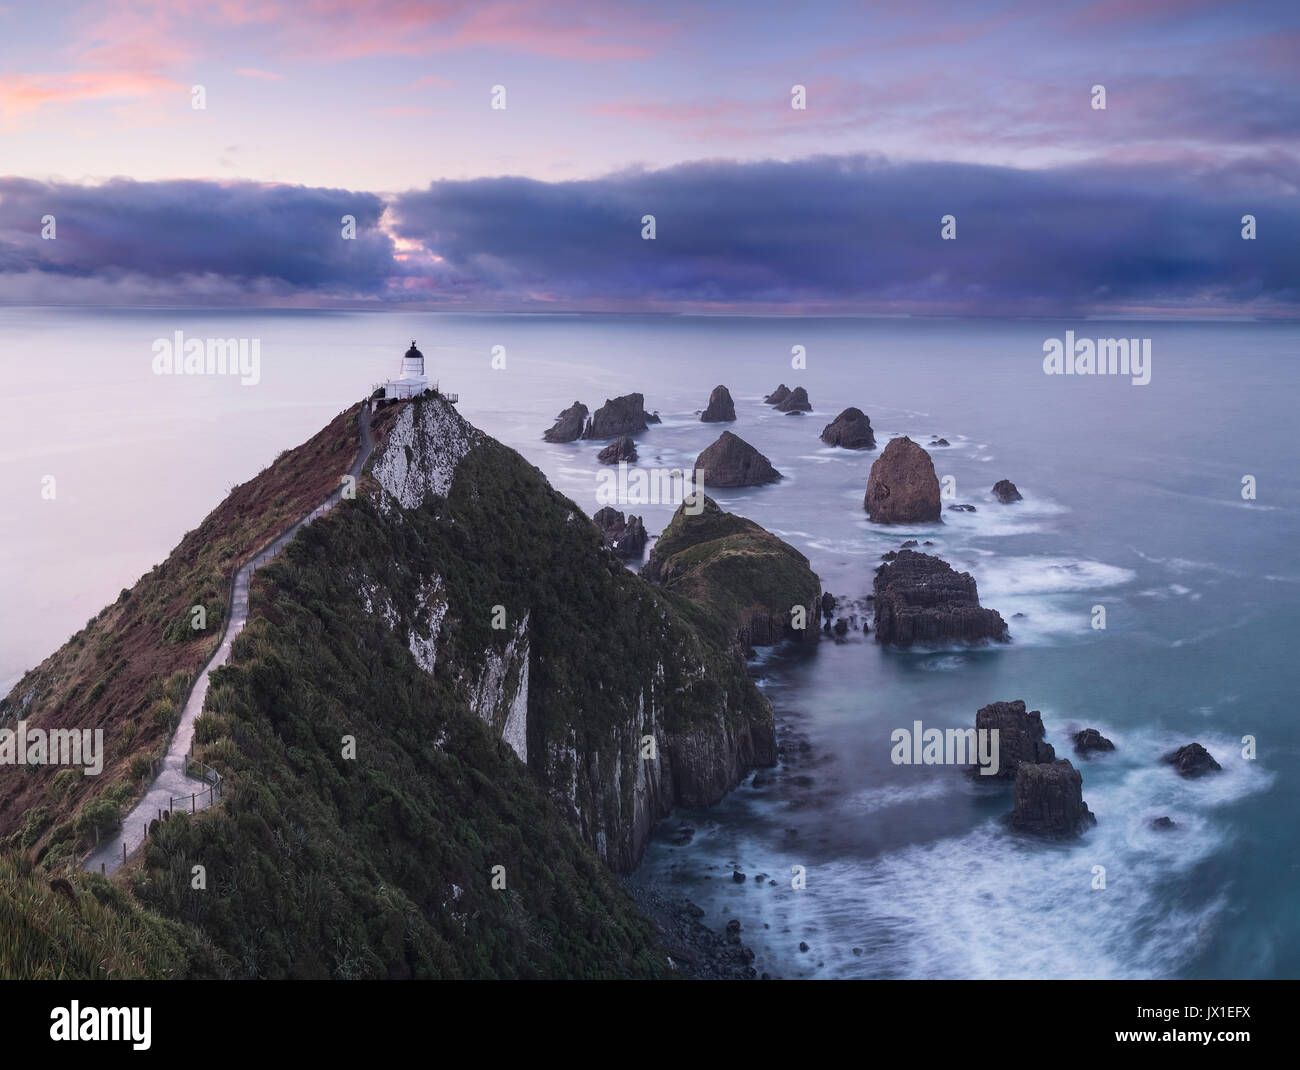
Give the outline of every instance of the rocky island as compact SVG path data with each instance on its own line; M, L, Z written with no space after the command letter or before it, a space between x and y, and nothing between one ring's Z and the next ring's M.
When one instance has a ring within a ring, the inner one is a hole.
M633 393L608 400L588 419L580 437L584 439L606 440L647 430L648 425L660 423L659 416L644 411L644 396L640 393Z
M825 426L820 436L821 440L828 445L853 450L875 449L876 444L874 434L869 418L859 409L854 406L845 409L830 423Z
M652 549L643 576L709 609L743 651L788 639L815 643L819 634L818 622L822 603L821 583L803 554L749 519L726 512L706 495L702 511L692 514L684 502Z
M725 385L719 385L712 391L706 408L702 413L700 418L702 422L729 422L737 420L733 400Z
M703 481L706 486L719 487L737 487L758 486L778 481L783 477L772 465L768 458L744 440L729 431L724 431L717 440L698 455L695 464L695 469L704 473Z
M940 558L905 548L893 554L891 559L877 569L874 582L875 629L877 642L904 646L958 642L978 644L989 641L1004 642L1009 640L1007 625L998 611L980 606L975 579L968 573L959 573Z
M930 455L920 446L904 435L891 440L873 464L869 474L864 504L871 520L876 523L925 523L939 521L941 517L940 487Z

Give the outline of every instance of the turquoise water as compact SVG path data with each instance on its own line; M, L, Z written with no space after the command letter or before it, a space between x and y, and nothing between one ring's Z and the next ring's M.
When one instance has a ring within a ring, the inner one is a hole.
M803 549L831 592L865 595L881 553L914 536L978 580L982 600L1010 620L1014 643L991 651L886 652L859 634L806 651L768 653L757 668L784 724L809 745L758 787L745 785L711 810L669 819L636 876L693 898L716 926L738 917L761 970L788 977L1271 977L1300 975L1300 850L1296 720L1300 488L1292 416L1300 396L1300 328L1274 324L564 316L0 310L0 391L12 416L0 429L6 509L0 517L0 687L40 660L171 549L226 493L389 375L412 336L470 421L519 450L589 513L597 509L596 444L545 445L539 436L562 407L639 389L664 422L638 438L642 465L686 465L720 430L695 419L718 382L736 397L736 432L768 455L785 480L718 498ZM950 768L892 766L889 737L893 728L971 726L978 706L1016 697L1041 710L1057 754L1071 757L1066 732L1093 725L1118 744L1114 755L1079 764L1097 827L1068 846L1019 842L1001 826L1010 794L970 782ZM868 412L882 445L893 433L953 444L933 451L936 468L978 512L899 532L869 526L860 506L872 457L822 448L819 430L847 404ZM260 339L261 382L153 375L151 343L180 329L191 335ZM1043 375L1042 342L1069 329L1081 337L1151 337L1152 381ZM1194 738L1210 748L1225 773L1186 783L1157 762L1160 753ZM780 416L760 402L780 382L808 387L814 414ZM998 478L1013 479L1027 500L1002 508L987 492ZM671 505L638 507L652 533L664 527ZM732 883L732 865L779 883ZM671 842L682 822L697 830L687 847ZM791 889L791 866L805 866L807 888ZM806 347L807 369L790 369L794 345ZM1092 629L1092 606L1106 606L1107 629ZM1256 477L1257 500L1241 499L1244 475ZM1256 737L1257 760L1240 757L1244 735ZM1163 835L1147 828L1161 814L1178 825ZM493 346L505 346L506 368L492 370ZM42 479L53 475L56 498L42 498ZM1106 888L1094 888L1094 866L1105 866Z

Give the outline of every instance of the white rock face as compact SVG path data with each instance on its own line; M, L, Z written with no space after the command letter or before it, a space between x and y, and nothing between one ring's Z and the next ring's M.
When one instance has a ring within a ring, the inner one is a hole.
M380 496L380 509L387 514L395 504L408 510L420 506L429 493L445 496L451 485L458 465L483 436L459 416L451 404L439 398L428 398L417 402L407 402L388 433L387 440L372 462L371 473L388 494Z
M415 660L425 672L432 674L434 670L437 647L442 622L448 609L442 578L436 575L429 581L422 580L417 595L418 605L415 617L408 630L408 646ZM427 637L421 634L422 629L428 631Z
M523 761L527 763L527 711L530 646L527 632L529 615L524 616L502 654L490 649L485 654L483 670L472 693L472 708L478 717L494 727L501 725L502 737ZM506 694L512 670L518 666L517 681L513 692Z

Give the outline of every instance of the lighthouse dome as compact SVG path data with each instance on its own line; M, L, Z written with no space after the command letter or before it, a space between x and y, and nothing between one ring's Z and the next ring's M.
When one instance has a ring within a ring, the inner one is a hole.
M424 357L413 340L411 346L404 355L402 362L400 375L401 379L416 378L421 378L425 377Z

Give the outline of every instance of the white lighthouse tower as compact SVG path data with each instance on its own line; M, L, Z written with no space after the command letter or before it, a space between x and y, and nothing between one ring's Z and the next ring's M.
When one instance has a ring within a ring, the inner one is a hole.
M411 347L407 350L402 359L399 378L387 381L385 385L385 398L392 399L411 398L423 393L429 386L425 371L423 355L416 346L416 341L412 340Z

